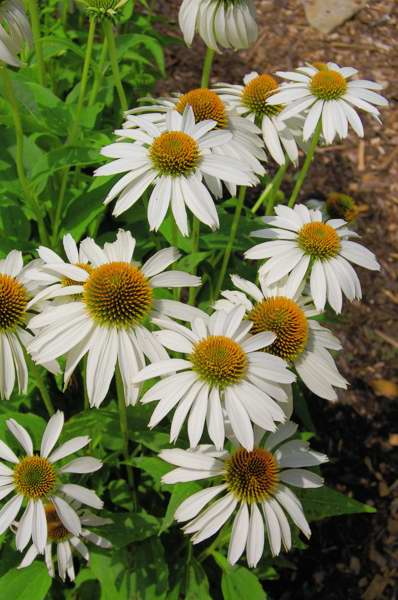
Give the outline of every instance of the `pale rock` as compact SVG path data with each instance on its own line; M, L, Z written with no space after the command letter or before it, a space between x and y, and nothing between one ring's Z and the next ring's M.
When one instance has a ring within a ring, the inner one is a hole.
M367 0L302 0L304 7L307 19L310 25L323 33L328 33L349 19L367 5Z

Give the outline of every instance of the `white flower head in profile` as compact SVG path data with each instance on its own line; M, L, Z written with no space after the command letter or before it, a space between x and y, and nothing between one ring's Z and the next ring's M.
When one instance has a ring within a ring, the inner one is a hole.
M32 40L32 34L28 18L26 16L23 4L18 0L0 0L0 61L12 66L17 67L21 65L18 55L26 44L30 45Z
M303 137L304 141L308 140L313 134L319 122L321 122L321 131L327 144L331 144L336 136L342 139L347 137L349 124L358 136L363 137L364 133L363 125L357 112L357 108L369 113L378 120L380 113L377 106L388 106L388 101L374 90L381 90L383 86L377 83L366 80L349 80L359 72L351 67L341 67L334 63L320 63L316 66L309 64L292 72L278 72L276 74L289 82L281 86L278 92L269 99L269 103L275 105L285 104L285 108L281 114L283 120L307 111L303 129Z
M238 447L231 451L219 450L212 446L201 446L194 450L171 449L162 451L159 457L177 467L163 476L162 481L167 484L214 478L219 482L188 497L176 510L175 518L179 523L188 521L182 529L191 537L193 544L197 544L214 535L236 512L233 522L228 554L229 563L236 564L246 549L246 559L249 567L255 567L263 555L266 532L272 556L277 556L283 547L287 551L292 547L291 530L287 515L308 539L311 532L300 501L290 487L315 488L323 485L323 479L308 468L328 461L326 456L310 449L309 444L299 439L288 439L296 433L297 425L288 421L262 440L264 432L257 430L255 444L252 450Z
M49 502L44 507L47 524L47 541L44 552L46 565L50 576L55 577L55 571L53 561L53 548L55 548L57 563L58 573L61 579L65 582L67 575L71 582L75 580L75 571L73 561L73 552L75 552L88 562L90 558L90 554L86 543L90 542L99 547L104 549L108 549L112 547L111 542L105 538L87 529L87 526L96 528L113 522L109 519L101 518L86 510L82 510L80 504L76 502L70 504L76 512L80 520L82 527L80 534L76 535L70 532L59 518L57 510L53 503ZM32 543L18 567L20 569L28 567L37 557L39 553L35 545ZM15 526L18 532L19 523Z
M32 270L30 265L24 266L21 252L13 250L0 263L0 399L9 399L17 381L19 392L26 393L28 382L28 371L23 349L31 342L32 335L25 329L32 315L28 311L30 298L37 290L37 286L31 282L31 274ZM59 368L56 362L48 361L45 367L54 373L59 373Z
M59 438L64 424L64 415L59 410L49 421L42 437L40 454L35 454L32 440L28 432L13 419L6 420L7 427L23 448L24 454L21 459L2 441L0 441L0 459L10 464L0 463L1 480L0 485L0 497L1 501L13 492L13 497L0 509L0 533L4 533L16 518L24 502L27 502L16 535L16 548L21 551L26 547L31 538L38 552L43 554L47 541L48 531L45 507L49 502L53 505L63 526L75 536L79 536L82 530L81 522L76 512L63 496L72 499L94 508L102 508L103 503L94 491L80 485L64 482L69 473L85 474L94 472L101 468L102 463L94 457L85 457L77 458L60 467L55 463L85 447L91 441L87 435L74 438L53 449Z
M346 389L347 382L338 371L329 350L341 350L341 345L338 339L326 328L321 325L314 317L320 313L314 309L311 297L301 295L304 281L296 292L292 291L286 283L286 279L267 287L260 278L260 288L239 276L232 275L231 279L238 290L222 292L223 299L217 301L215 307L229 312L238 305L245 306L246 318L253 323L252 334L269 331L275 333L276 337L273 343L267 347L267 351L285 360L294 367L304 384L314 393L323 398L333 401L338 398L333 386Z
M347 222L342 219L330 219L325 221L320 210L309 209L302 203L292 209L282 205L275 206L276 216L264 217L263 221L268 227L251 233L253 236L269 240L253 247L245 253L245 257L251 259L267 259L260 269L260 276L267 286L279 281L289 274L287 285L292 292L296 291L309 271L311 296L318 311L323 311L327 301L336 313L341 313L343 293L350 301L362 298L361 287L357 274L350 263L372 270L379 270L380 267L373 253L358 243L351 241L349 237L358 237L356 233L347 228Z
M220 83L214 87L222 99L227 103L239 114L258 125L261 129L265 146L274 160L281 165L286 162L285 153L294 164L298 162L298 148L296 140L296 126L291 128L288 123L279 117L284 107L283 104L275 105L269 102L270 97L278 90L278 83L271 74L252 72L244 77L244 85Z
M196 31L209 48L219 52L219 46L236 50L247 48L257 40L258 32L254 0L183 0L179 13L179 25L187 45L191 46Z
M86 385L91 406L98 407L105 398L116 369L120 370L127 405L135 403L140 389L132 384L133 377L145 364L145 356L152 361L167 357L167 353L147 327L147 322L154 314L171 316L184 319L196 314L196 309L172 300L156 300L153 292L157 288L200 286L200 278L178 270L163 272L181 256L176 249L171 247L159 251L140 267L132 261L136 243L130 232L120 230L114 243L106 243L102 249L89 237L81 243L80 250L89 260L89 264L77 265L66 264L62 260L44 265L43 270L72 281L73 285L58 285L58 293L64 298L65 288L71 294L71 301L52 306L30 320L30 327L38 333L28 347L33 359L39 362L65 355L66 360L64 381L66 386L77 364L87 353ZM51 296L56 300L57 292L52 284Z
M201 222L216 230L219 226L218 214L213 200L202 180L205 175L209 175L231 184L250 186L255 185L258 180L251 169L238 159L215 154L212 150L219 145L224 145L232 139L232 133L215 129L217 125L216 121L208 120L196 124L192 108L187 106L182 115L176 110L168 110L166 117L166 127L160 127L144 116L135 117L136 128L119 130L117 134L132 141L119 141L104 147L100 154L115 159L110 163L100 167L95 172L95 176L126 173L111 189L105 200L105 205L118 197L113 213L117 217L136 203L148 188L153 187L149 200L147 213L150 229L157 231L161 225L170 207L176 223L182 234L186 236L189 232L186 206Z
M191 329L168 319L153 320L162 330L154 333L158 340L169 350L184 353L187 357L183 359L175 358L156 362L144 368L135 378L136 383L160 376L168 375L146 392L141 401L145 403L159 400L148 425L153 428L172 410L176 407L171 424L170 439L175 441L188 414L188 434L191 447L196 447L202 436L205 424L211 440L218 449L223 447L225 436L225 417L229 420L233 433L242 445L249 450L253 449L254 438L252 422L269 431L275 431L275 421L284 422L285 413L276 401L288 402L287 394L281 384L291 384L296 378L288 369L285 360L262 351L275 340L275 335L269 332L250 335L253 324L243 319L245 310L239 305L228 314L224 311L216 311L209 318L204 312L201 318L193 320Z
M73 278L76 273L75 267L77 267L91 273L93 269L84 253L82 248L79 248L71 234L66 234L63 238L63 245L67 260L65 261L55 252L51 249L40 245L37 251L41 261L37 266L29 271L30 280L43 288L40 292L36 294L28 304L28 309L40 302L56 298L64 301L73 298L73 292L80 293L82 281ZM57 265L61 266L61 270L57 269ZM73 286L77 286L75 291Z
M253 122L239 115L228 103L224 101L217 92L206 88L195 88L184 94L176 94L170 97L155 99L153 104L139 106L128 111L126 120L123 125L124 129L136 128L139 124L136 115L144 114L149 119L158 127L163 130L166 125L166 114L168 110L174 109L182 115L188 104L192 109L196 124L210 120L216 122L216 131L230 132L231 136L225 144L214 146L211 152L221 157L231 158L246 164L246 168L261 176L265 174L265 170L260 161L266 161L266 155L263 149L263 144L259 135L261 131ZM221 198L223 194L223 180L215 175L204 173L203 178L211 193L217 198ZM226 180L225 185L232 197L237 194L237 184ZM117 130L118 135L123 136L123 130Z

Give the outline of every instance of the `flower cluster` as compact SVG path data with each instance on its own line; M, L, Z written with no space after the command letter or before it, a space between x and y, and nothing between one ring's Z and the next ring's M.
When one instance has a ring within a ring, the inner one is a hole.
M168 419L171 445L177 442L186 424L189 449L163 449L159 457L174 467L161 478L164 484L211 480L176 508L175 518L196 544L211 537L232 519L228 558L234 565L245 552L248 565L255 568L264 553L266 535L272 557L292 547L291 523L308 538L311 533L301 501L291 488L315 488L324 485L319 474L309 469L328 461L326 456L311 449L292 421L295 384L330 402L337 400L337 390L348 386L334 359L342 344L324 323L331 312L341 314L344 300L361 300L362 290L355 266L375 271L380 268L374 254L355 240L360 236L348 226L356 213L347 196L329 197L325 205L297 203L295 190L288 204L271 204L261 227L250 234L263 241L246 250L239 261L262 260L255 281L231 274L234 289L222 290L247 188L264 184L266 159L270 156L282 174L290 162L297 169L301 149L307 170L318 144L329 144L347 137L349 125L359 137L365 135L358 108L379 120L379 107L387 105L379 84L355 78L357 70L330 62L303 65L291 72L248 73L241 84L217 83L155 99L125 112L123 125L114 132L118 140L102 148L101 155L113 159L95 170L94 176L123 175L112 184L103 203L116 202L112 213L117 217L145 200L149 230L154 233L171 224L173 241L180 248L179 235L191 236L193 260L199 253L200 222L214 231L221 227L217 203L226 191L238 202L228 244L223 248L219 282L199 305L194 296L206 283L180 263L181 255L176 246L163 247L158 238L154 254L140 243L140 262L135 260L137 241L128 229L119 229L114 240L100 244L89 236L78 243L68 232L63 238L64 256L41 244L36 258L24 267L22 253L13 249L0 263L0 398L9 400L15 387L22 394L28 390L28 370L40 365L56 375L62 371L65 390L77 368L82 365L88 405L98 409L105 402L114 378L124 397L119 411L138 403L155 405L147 427L154 428ZM55 545L60 578L74 580L73 550L88 560L87 540L103 548L111 548L110 541L84 528L105 525L110 521L86 511L82 505L101 510L103 504L94 490L69 481L69 474L91 475L103 466L97 458L82 456L63 464L63 459L91 443L86 435L66 441L54 450L65 421L60 410L50 417L37 454L29 433L12 418L7 421L8 429L24 451L21 458L2 440L0 446L0 500L12 495L0 509L0 534L11 528L19 552L31 544L19 567L28 567L37 556L43 553L50 575L54 575L53 549ZM180 11L180 25L188 45L197 31L210 50L247 48L258 36L252 0L183 0ZM0 19L6 20L6 29L0 24L0 60L16 67L23 40L29 41L30 29L21 6L14 0L0 1ZM125 0L86 0L92 19L113 19ZM217 256L210 269L219 269Z

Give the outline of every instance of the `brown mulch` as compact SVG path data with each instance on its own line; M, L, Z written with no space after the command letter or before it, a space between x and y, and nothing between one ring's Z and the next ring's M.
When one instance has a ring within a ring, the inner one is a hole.
M260 36L254 47L242 53L225 52L215 58L212 81L240 82L244 74L253 70L268 72L291 69L305 61L333 61L358 68L361 78L373 79L383 84L391 106L383 112L383 126L365 115L365 140L360 140L354 135L330 148L321 149L302 192L302 200L312 197L324 198L331 190L351 194L361 206L362 212L357 225L364 244L375 252L381 264L380 274L361 270L364 297L363 302L345 306L344 317L334 326L344 346L338 364L351 385L334 406L315 399L311 407L321 447L328 452L332 462L324 469L327 484L377 508L377 514L329 519L315 526L308 551L289 556L294 568L282 570L280 580L266 584L272 599L306 598L389 600L398 597L398 483L396 474L398 437L398 269L398 19L398 3L394 0L375 0L337 30L325 36L307 25L301 1L297 0L261 0L256 2L259 16ZM205 46L196 38L193 51L176 45L167 50L168 79L158 82L158 94L198 87ZM178 36L176 17L180 1L173 0L158 4L164 19L162 30Z

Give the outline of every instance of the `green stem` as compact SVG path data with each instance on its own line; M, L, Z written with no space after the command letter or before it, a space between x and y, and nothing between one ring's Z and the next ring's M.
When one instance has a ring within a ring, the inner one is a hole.
M284 178L286 171L288 167L288 158L286 157L284 164L280 166L274 178L272 185L272 190L270 195L267 201L265 214L268 216L272 215L275 201L282 182Z
M81 80L80 84L78 101L73 124L65 144L70 145L74 143L78 134L80 126L80 118L83 107L88 80L93 49L96 24L96 19L91 16L89 24L89 29ZM53 230L52 241L54 245L57 241L59 228L61 222L68 177L70 169L68 168L62 172L61 184L55 214L53 225Z
M262 205L267 198L271 193L272 192L273 182L270 182L265 188L252 208L251 211L254 214L256 214L258 210Z
M104 38L102 45L101 53L95 77L94 82L89 98L88 105L92 106L95 102L101 82L102 81L104 66L108 50L107 40Z
M216 300L221 290L232 251L236 236L238 228L240 218L243 207L246 194L246 186L241 186L239 190L238 199L231 228L229 239L224 253L222 264L221 266L217 283L214 293L213 299Z
M123 442L123 452L126 463L130 458L127 414L127 410L124 393L124 387L119 367L117 365L116 370L116 385L118 404L120 429ZM128 485L131 491L132 491L134 508L135 509L137 505L134 481L133 470L131 465L126 464Z
M200 221L193 215L192 234L192 249L191 253L193 254L198 252L199 250L200 225ZM190 305L193 305L195 302L197 292L197 288L191 287L189 290L189 297L188 301ZM192 274L196 276L197 270L196 265L192 270Z
M39 235L41 243L48 244L49 240L46 228L39 203L35 195L31 189L25 170L23 159L24 145L24 138L21 118L18 104L16 96L14 92L13 86L6 67L0 67L0 71L3 83L6 98L10 104L12 111L16 140L16 150L15 161L19 180L25 200L34 214L38 224Z
M201 82L201 88L207 88L209 84L211 71L215 53L213 49L207 48L203 66Z
M114 82L119 98L122 110L124 113L128 108L128 103L126 95L122 84L119 67L115 42L111 20L105 19L103 23L104 31L108 46L109 56L111 63L112 70Z
M303 166L299 174L294 187L288 203L288 207L293 208L303 184L305 179L311 163L313 159L316 148L321 134L322 124L321 118L318 123L312 138Z
M34 45L35 49L35 53L38 66L39 74L39 82L43 87L45 84L45 67L43 55L42 50L42 44L40 32L40 14L37 0L29 0L29 9L31 18L31 22Z
M27 362L37 386L39 390L44 404L49 415L52 416L55 412L55 410L49 393L46 385L45 378L42 368L34 362L28 354L26 354Z

